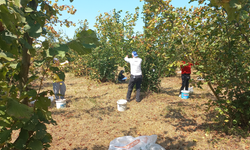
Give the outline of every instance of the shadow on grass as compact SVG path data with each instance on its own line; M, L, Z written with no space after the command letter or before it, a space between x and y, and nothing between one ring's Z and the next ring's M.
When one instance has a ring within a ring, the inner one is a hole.
M87 147L83 148L77 147L78 148L73 148L73 150L88 150L88 148Z
M191 106L191 104L187 101L177 101L175 102L169 102L169 104L179 106Z
M99 120L103 120L102 117L104 115L112 116L117 115L119 115L120 114L115 112L117 112L115 107L109 106L105 107L95 106L90 109L86 110L82 110L82 111L80 114L79 111L75 110L61 109L58 111L51 111L52 115L62 115L69 119L70 118L80 118L80 120L83 116L82 113L86 113L90 115L90 116L94 118L98 118ZM127 109L129 109L128 107Z
M109 116L114 114L115 111L116 113L116 109L114 107L110 106L105 107L95 106L96 107L92 107L92 108L87 110L83 110L83 112L90 114L93 118L94 114L95 113L96 113L104 115L109 115Z
M162 135L158 135L157 141L158 141L160 142L155 142L165 148L166 150L170 150L189 149L193 147L194 146L196 146L196 142L192 141L187 141L185 140L186 136L181 136L183 135L177 136L175 136L171 138L169 137L163 137Z
M63 108L59 108L61 109L58 111L51 111L51 114L54 115L62 115L68 118L72 117L76 117L73 115L76 115L74 114L78 112L75 110L67 110Z
M198 94L196 93L190 94L190 98L200 99L207 98L214 98L214 95L208 92L206 93Z
M140 101L141 101L146 98L151 94L153 93L149 91L150 92L140 92ZM130 101L136 100L136 90L133 90L131 95L134 95L132 96L131 97Z
M215 122L214 120L216 117L216 112L214 111L209 111L209 113L196 115L188 116L185 113L181 108L175 108L167 107L165 111L167 111L164 117L164 118L168 120L165 120L166 123L170 123L172 126L176 127L176 131L190 132L194 132L198 130L202 130L206 133L207 132L216 131L217 134L225 135L225 129L226 129L223 123L221 122ZM202 124L198 124L196 120L197 117L201 117L204 122Z
M89 97L85 96L81 97L67 96L66 99L67 97L67 103L77 102L81 100L85 100L89 99L90 100L94 100L102 97L108 94L109 93L104 93L104 94L96 96Z
M136 134L139 132L137 132L137 128L135 127L133 128L128 129L130 130L124 130L120 131L122 132L124 136L131 136L136 137L141 135Z
M179 94L179 90L171 88L161 88L160 93L165 94L172 96L178 96Z
M91 148L91 150L104 150L108 150L109 147L101 145L93 145L95 146ZM84 148L76 147L78 148L73 148L73 150L90 150L89 148L85 147Z
M167 107L167 113L164 117L164 118L169 119L171 120L167 120L164 122L168 123L172 123L171 124L176 127L176 131L178 130L187 131L185 132L189 131L190 133L189 129L186 129L186 127L193 126L197 126L196 120L194 119L188 119L186 115L184 114L180 108L175 109L170 107ZM174 119L176 119L179 121L175 121L175 124L171 122L173 121L170 121Z
M44 83L43 81L42 88L52 87L50 88L53 89L53 82L46 82ZM40 87L40 83L34 83L36 84L32 84L32 86L34 89L38 89Z
M200 94L193 92L195 93L190 93L189 97L191 98L202 99L206 97L207 98L214 98L214 95L208 92ZM171 88L161 88L160 94L161 93L166 94L172 96L178 96L180 91L178 90L180 89L174 89L170 87Z

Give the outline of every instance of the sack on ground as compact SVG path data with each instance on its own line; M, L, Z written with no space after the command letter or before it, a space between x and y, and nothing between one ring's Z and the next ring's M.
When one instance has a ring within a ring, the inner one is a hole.
M119 137L110 142L109 149L107 150L165 150L164 148L159 145L155 143L157 139L157 135L152 135L150 136L140 136L135 138L131 136L129 136Z

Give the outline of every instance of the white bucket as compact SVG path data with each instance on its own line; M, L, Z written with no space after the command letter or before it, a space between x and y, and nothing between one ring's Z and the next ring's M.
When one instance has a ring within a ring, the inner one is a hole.
M57 109L64 108L66 107L66 99L60 99L56 101L56 105Z
M125 111L127 107L127 100L121 99L117 101L117 107L118 111Z
M53 96L49 96L48 99L52 100L50 101L53 102L54 98Z
M188 88L188 90L190 94L193 93L193 87L189 87L191 88Z

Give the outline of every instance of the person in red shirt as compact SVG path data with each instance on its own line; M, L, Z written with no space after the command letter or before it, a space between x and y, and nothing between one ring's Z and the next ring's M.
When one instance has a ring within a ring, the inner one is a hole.
M193 66L193 64L191 63L187 63L184 61L182 61L183 65L180 65L181 69L181 71L182 85L180 89L179 97L181 97L181 91L184 90L185 87L185 90L188 90L190 77L191 71L191 66Z

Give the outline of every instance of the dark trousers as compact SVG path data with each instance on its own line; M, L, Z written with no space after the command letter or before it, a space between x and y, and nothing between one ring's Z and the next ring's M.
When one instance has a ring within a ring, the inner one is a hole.
M142 75L138 75L138 76L131 75L130 77L130 81L129 82L127 96L127 100L130 101L131 94L133 89L134 85L136 85L136 101L139 102L140 102L140 94L142 79Z
M181 95L181 90L183 90L185 86L185 90L188 90L189 84L190 74L183 74L181 75L182 81L182 85L180 89L180 93Z
M53 85L53 89L55 96L56 101L58 99L59 99L59 95L58 95L60 91L61 96L60 97L62 99L64 99L65 93L66 91L66 87L64 82L62 81L60 82L54 82Z

